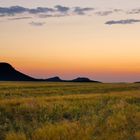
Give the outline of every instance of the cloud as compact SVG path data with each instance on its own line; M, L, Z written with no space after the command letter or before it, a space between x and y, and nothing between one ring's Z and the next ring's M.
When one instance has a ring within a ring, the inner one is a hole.
M0 17L5 17L5 15L4 14L0 14Z
M58 12L66 13L71 9L69 7L65 7L60 5L56 5L55 8L56 8Z
M45 18L58 17L64 17L69 15L67 14L52 14L54 15L50 14L41 14L37 16L40 18Z
M89 12L90 12L97 9L90 7L79 7L81 6L74 7L70 7L59 5L57 5L53 7L52 8L48 7L42 7L28 8L20 6L3 7L0 7L0 16L1 18L7 16L14 16L18 14L24 14L28 15L37 16L41 14L44 15L42 14L46 15L50 15L45 17L57 17L73 15L86 15L88 11ZM109 9L104 11L98 10L100 11L95 11L95 13L93 13L99 16L105 16L115 13L119 12L123 12L127 14L139 14L140 12L140 8L136 8L138 9L134 9L127 11L127 12L121 9Z
M33 21L29 23L30 25L35 26L42 26L46 23L44 22L35 22Z
M90 7L83 8L79 7L75 7L74 9L74 13L78 15L85 15L86 12L94 10L94 8L88 8Z
M114 13L120 12L124 11L121 9L115 9L111 10L101 11L99 11L94 14L101 16L107 16Z
M114 21L116 20L107 21L105 24L109 25L118 24L133 24L139 22L140 22L140 20L138 19L127 19L125 20L118 20Z
M139 14L140 12L140 8L136 9L133 9L126 12L128 14Z
M31 19L33 17L17 17L15 18L8 18L8 20L18 20L27 19Z
M52 8L44 7L28 8L20 6L3 7L0 7L0 15L1 17L6 16L15 16L17 14L21 14L25 13L34 15L43 14L49 14L53 16L57 13L58 14L59 12L59 15L68 15L68 12L71 12L71 15L74 11L75 14L80 15L84 15L86 11L87 12L93 10L93 8L87 8L89 7L83 8L79 7L75 7L73 11L73 8L59 5L57 5Z
M39 18L44 18L57 17L61 17L77 15L83 15L83 16L88 14L92 15L94 14L98 16L107 16L114 13L122 12L126 13L126 11L125 11L121 9L108 9L103 11L99 10L99 12L97 9L90 7L79 7L81 6L74 7L70 7L59 5L57 5L51 8L49 7L42 7L28 8L20 6L2 7L0 7L0 18L7 17L8 17L7 20L18 20L34 18L34 17ZM127 19L125 20L111 20L106 22L105 24L109 25L118 24L133 24L137 22L140 22L140 20L134 19ZM127 12L128 15L129 14L136 14L140 13L140 8L136 9L133 9ZM35 26L42 26L46 23L42 22L31 22L28 24ZM95 12L92 12L93 11Z
M13 6L9 7L0 7L0 14L4 16L4 15L7 16L11 16L16 14L20 14L28 11L28 9L20 6Z
M86 8L76 7L68 7L60 5L57 5L52 8L46 7L42 7L28 8L20 6L3 7L0 7L0 18L2 18L7 17L6 21L11 20L17 20L30 19L35 17L36 18L48 18L53 17L57 18L62 17L76 15L84 15L88 13L86 12L93 10L93 8L85 7ZM33 26L42 26L46 23L42 22L36 22L32 21L32 22L28 23Z
M109 15L113 13L113 11L98 11L100 12L96 12L95 14L101 16L105 16Z
M17 14L25 13L36 14L41 13L54 12L54 9L52 8L43 7L31 8L32 9L28 8L27 8L19 6L13 6L9 7L0 7L0 14L7 16L12 16L13 14L13 16Z
M27 13L28 12L32 14L45 13L52 12L56 11L52 8L42 7L38 7L33 9L28 9Z

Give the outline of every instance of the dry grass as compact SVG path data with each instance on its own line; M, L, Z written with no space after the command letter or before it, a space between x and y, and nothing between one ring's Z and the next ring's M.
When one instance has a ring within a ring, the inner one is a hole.
M0 83L0 140L66 140L140 140L140 84L105 84L83 83L32 83L28 82L10 83L6 83L2 82L4 83Z

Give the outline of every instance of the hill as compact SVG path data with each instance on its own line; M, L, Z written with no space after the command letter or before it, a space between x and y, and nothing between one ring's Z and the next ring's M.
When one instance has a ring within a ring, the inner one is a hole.
M92 82L101 83L99 81L95 81L88 79L90 78L83 77L79 77L70 81L73 82Z
M63 82L65 80L63 80L57 76L55 77L49 78L44 81L53 82Z
M0 63L0 81L35 81L38 79L33 78L18 71L13 67L9 64L7 63Z

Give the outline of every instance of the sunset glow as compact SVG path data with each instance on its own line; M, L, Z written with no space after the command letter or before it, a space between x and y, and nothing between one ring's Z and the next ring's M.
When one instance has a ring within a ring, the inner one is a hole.
M51 2L47 0L46 1L42 0L41 1L35 0L35 4L33 1L27 2L20 0L13 2L5 1L0 3L0 7L6 7L18 5L23 6L21 7L35 8L39 6L44 7L52 7L56 5L63 5L69 7L91 7L95 9L92 11L88 11L82 15L72 12L68 15L60 15L44 18L40 18L36 15L25 13L7 16L0 16L0 61L10 63L17 69L32 76L40 78L45 78L53 76L59 76L65 79L71 79L80 76L86 76L92 79L107 82L131 82L140 80L140 23L137 21L131 21L136 23L125 24L120 20L125 20L127 23L126 19L140 19L138 14L128 14L127 11L138 8L137 6L140 2L133 0L133 6L130 2L126 7L126 4L120 0L119 0L121 4L115 5L109 0L104 9L101 0L93 0L85 5L79 3L83 0L78 0L76 3L72 0L65 1L61 0L61 2L53 0ZM122 9L122 11L106 15L96 15L101 11L108 11L111 9ZM8 20L11 18L24 17L30 17L28 18L17 20L18 19ZM118 21L110 25L104 24L108 21Z

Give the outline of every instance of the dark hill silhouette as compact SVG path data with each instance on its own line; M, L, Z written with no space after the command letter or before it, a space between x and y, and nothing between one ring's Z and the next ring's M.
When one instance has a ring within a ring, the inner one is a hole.
M99 81L95 81L88 79L90 78L83 77L79 77L70 81L75 82L92 82L101 83Z
M22 73L18 71L9 64L7 63L0 63L0 81L35 81L36 79Z
M55 77L49 78L44 81L53 82L61 82L65 81L61 79L57 76Z
M9 64L4 62L1 62L0 65L0 81L40 81L55 82L93 82L100 83L97 81L93 81L89 79L84 77L80 77L73 80L63 80L60 78L56 76L57 77L54 77L46 79L37 79L29 76L18 71L13 67Z

